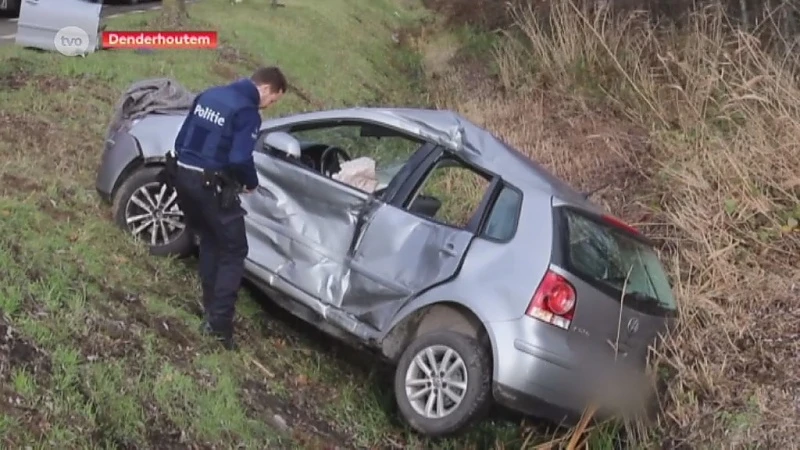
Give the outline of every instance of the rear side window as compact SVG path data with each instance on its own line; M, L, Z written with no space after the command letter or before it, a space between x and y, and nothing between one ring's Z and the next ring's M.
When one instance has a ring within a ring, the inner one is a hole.
M668 278L655 250L648 245L609 225L566 209L563 209L566 232L566 255L567 269L602 291L618 299L622 298L623 286L626 294L625 303L632 302L631 306L644 312L659 315L670 315L676 311L677 307Z
M508 241L514 236L517 226L522 199L521 193L507 185L503 186L494 203L485 224L482 236L499 241Z

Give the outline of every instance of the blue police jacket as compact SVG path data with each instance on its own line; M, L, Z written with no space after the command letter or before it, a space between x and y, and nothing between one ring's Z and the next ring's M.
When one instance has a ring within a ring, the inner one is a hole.
M258 110L259 94L254 83L248 79L242 79L227 85L212 87L199 94L195 99L190 112L176 137L175 146L178 162L204 169L229 171L248 189L254 188L259 184L252 154L262 120Z

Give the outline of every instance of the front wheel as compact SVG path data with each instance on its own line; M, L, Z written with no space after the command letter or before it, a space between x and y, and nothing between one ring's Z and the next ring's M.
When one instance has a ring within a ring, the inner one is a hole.
M112 209L115 223L140 241L148 245L152 256L188 256L193 250L194 240L191 232L187 229L184 215L177 203L177 194L173 188L159 181L158 175L164 167L155 166L140 168L125 180L114 197Z
M413 429L430 437L440 437L457 433L485 415L491 405L491 360L488 350L476 340L460 333L449 331L442 331L423 335L411 343L402 354L396 369L394 385L395 394L400 412Z

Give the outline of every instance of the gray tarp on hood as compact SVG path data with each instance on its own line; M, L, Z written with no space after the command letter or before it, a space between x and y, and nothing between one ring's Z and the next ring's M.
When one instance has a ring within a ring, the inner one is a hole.
M150 114L181 114L190 109L197 94L190 91L173 79L167 78L156 78L143 80L130 85L115 105L114 114L108 128L108 136L120 129L129 127L132 121L146 116Z

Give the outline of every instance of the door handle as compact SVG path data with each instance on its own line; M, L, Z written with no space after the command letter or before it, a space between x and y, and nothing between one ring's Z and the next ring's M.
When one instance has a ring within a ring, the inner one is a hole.
M457 251L456 253L455 245L452 243L447 243L441 250L441 252L449 256L453 257L457 256Z

